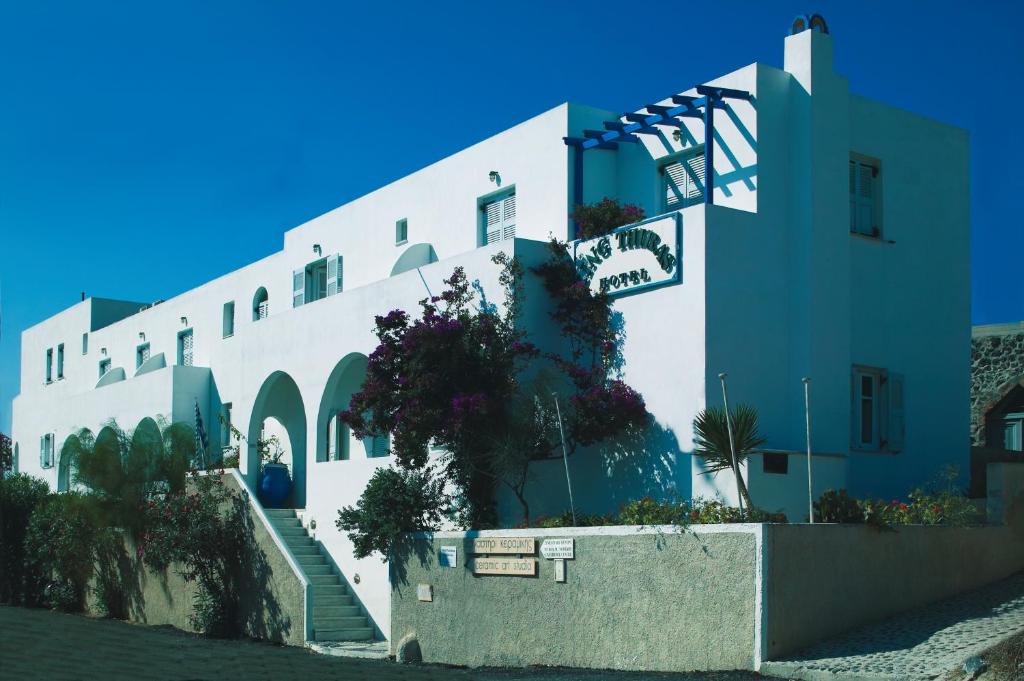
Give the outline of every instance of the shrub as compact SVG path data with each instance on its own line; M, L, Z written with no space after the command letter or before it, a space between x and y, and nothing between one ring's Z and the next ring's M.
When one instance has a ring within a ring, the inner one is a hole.
M377 468L356 505L341 508L336 524L339 530L346 531L354 546L354 553L357 558L364 558L376 550L386 562L402 533L433 529L442 519L441 509L446 499L443 482L432 478L430 467L416 470Z
M864 512L859 501L850 496L845 489L835 490L828 488L814 504L816 522L833 523L865 523Z
M36 508L29 520L26 538L26 558L30 569L37 569L46 581L45 602L55 609L77 612L83 610L88 583L93 573L94 561L94 543L100 526L99 511L96 498L76 492L69 492L50 496Z
M178 564L180 573L187 582L196 582L197 588L191 622L196 629L211 636L226 637L237 636L242 630L240 606L240 585L243 577L242 570L248 561L245 526L247 509L239 495L225 488L219 476L193 476L194 490L150 500L144 507L145 529L138 551L145 564L156 570L166 570L174 563Z
M554 516L540 515L531 523L531 527L544 528L609 526L617 524L616 519L610 515L595 515L577 513L575 524L573 522L573 515L571 511L565 511Z
M26 566L26 537L30 518L34 511L46 498L49 492L47 482L24 474L18 474L0 481L0 602L19 605L39 605L42 597L39 574Z
M628 502L621 507L618 519L621 525L684 525L688 523L689 517L689 509L687 504L678 499L664 500L657 500L646 496L640 499Z
M587 239L607 234L619 227L625 226L643 220L645 216L643 209L633 204L620 204L617 200L606 197L596 204L576 206L572 218L576 222L577 228L576 239Z

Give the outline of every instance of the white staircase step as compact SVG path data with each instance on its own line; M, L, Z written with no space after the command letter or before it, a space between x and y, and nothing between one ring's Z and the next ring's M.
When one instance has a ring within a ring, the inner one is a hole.
M357 629L368 628L368 622L364 616L347 616L349 617L326 618L318 620L314 617L314 630Z
M354 605L354 600L352 596L347 593L344 586L337 585L333 587L314 587L314 609L319 605L328 606L347 606Z
M264 509L267 516L272 519L281 518L296 517L295 509Z
M326 574L324 575L308 575L310 583L316 586L329 586L340 585L340 581L337 575L331 574Z
M345 641L368 640L372 639L373 633L371 628L367 627L365 628L339 629L323 629L315 628L315 639L318 641Z
M320 600L324 599L319 599L314 602L314 622L335 618L360 616L359 607L354 605L321 605Z
M289 518L271 518L271 523L279 529L286 528L301 528L302 526L298 518L293 517Z
M326 558L319 552L311 553L295 554L297 560L302 567L318 565L328 565Z
M302 564L301 567L308 577L334 576L331 566L330 566L325 563L321 564Z

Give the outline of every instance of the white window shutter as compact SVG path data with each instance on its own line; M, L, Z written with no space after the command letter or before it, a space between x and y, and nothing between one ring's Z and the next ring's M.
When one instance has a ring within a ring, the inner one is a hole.
M501 239L502 213L502 201L496 201L484 205L485 218L484 237L483 241L484 245L488 245Z
M501 239L509 239L515 237L516 212L516 195L513 194L503 200L502 233Z
M902 374L888 373L888 450L895 452L903 451L905 444L905 419L904 396L904 378Z
M293 307L298 307L304 304L305 292L305 269L293 270Z
M687 205L692 205L699 202L698 199L703 199L705 184L705 155L702 153L692 157L686 161L687 180L688 180L686 196L687 200Z
M326 460L331 461L336 460L337 452L337 413L331 413L328 420L326 438L327 436L327 445Z
M667 165L662 169L665 187L665 209L668 211L679 209L685 205L687 179L687 174L682 163L676 162Z
M39 454L40 468L47 468L46 462L45 443L45 436L41 436L40 439Z

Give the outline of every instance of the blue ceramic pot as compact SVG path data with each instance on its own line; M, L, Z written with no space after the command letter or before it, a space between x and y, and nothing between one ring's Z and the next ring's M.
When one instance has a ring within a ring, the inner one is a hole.
M259 498L264 507L271 508L280 508L291 493L292 485L287 466L283 464L275 464L269 463L264 465L262 477L259 486Z

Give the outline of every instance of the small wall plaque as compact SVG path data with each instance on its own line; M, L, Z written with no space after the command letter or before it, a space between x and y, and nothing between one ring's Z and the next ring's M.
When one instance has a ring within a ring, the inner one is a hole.
M507 558L501 557L499 558L477 558L473 560L472 568L475 575L504 575L527 576L535 576L537 569L537 558Z
M432 586L428 584L419 584L417 587L417 597L420 602L432 602Z
M457 567L457 546L452 545L450 546L442 546L439 552L438 560L440 567L446 567L453 568Z
M472 552L476 554L534 554L536 550L536 543L534 537L489 537L485 538L473 538Z
M554 580L563 584L566 580L566 563L565 559L558 558L560 559L554 559Z

